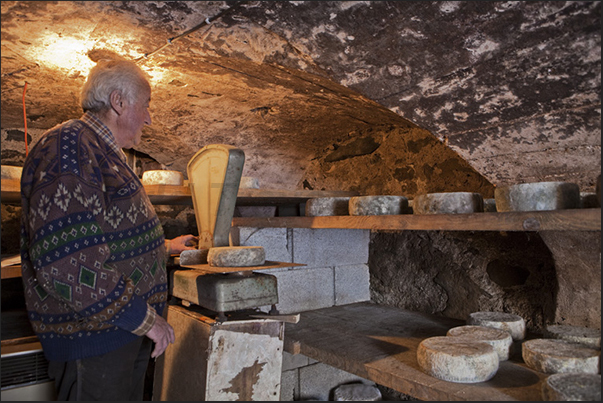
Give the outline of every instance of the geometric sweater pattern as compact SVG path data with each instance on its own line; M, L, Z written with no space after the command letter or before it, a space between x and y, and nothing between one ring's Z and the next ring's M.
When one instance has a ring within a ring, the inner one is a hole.
M141 337L132 332L144 323L149 306L161 315L167 301L167 256L163 229L139 178L130 168L120 153L99 135L93 126L103 123L86 113L81 119L71 120L49 130L31 149L24 164L21 181L22 214L21 229L21 252L22 274L28 317L41 343L47 359L53 361L67 361L105 354Z

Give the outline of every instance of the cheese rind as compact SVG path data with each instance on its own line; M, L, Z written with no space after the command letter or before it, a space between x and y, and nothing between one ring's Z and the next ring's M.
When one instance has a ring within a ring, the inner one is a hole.
M601 374L569 373L557 373L549 376L542 385L542 398L546 401L601 401Z
M460 214L480 212L484 211L482 194L477 193L465 192L446 192L442 193L432 193L419 195L414 198L413 209L414 214Z
M510 333L514 341L525 339L525 321L521 316L502 312L497 312L481 311L479 312L474 312L470 314L467 320L467 325L474 325L495 328L507 331Z
M508 186L498 187L495 190L495 196L497 211L501 212L518 211L539 211L580 208L580 190L577 184L566 182L543 182L525 183Z
M148 170L143 173L142 177L142 181L143 185L167 185L182 186L184 182L184 178L182 173L178 171L168 170Z
M493 377L498 370L499 364L498 355L492 346L484 342L476 341L470 341L460 338L445 336L437 336L423 340L419 345L417 351L417 361L422 371L436 378L447 381L459 383L475 383L487 381Z
M319 197L306 200L305 213L306 216L334 216L349 215L349 203L350 197Z
M395 215L404 214L408 208L408 200L405 196L385 195L377 195L375 196L359 196L351 197L349 201L349 214L358 216L369 215Z
M179 258L179 265L191 265L206 264L208 255L209 249L203 248L201 249L197 249L185 250L180 253Z
M448 330L447 335L448 336L463 338L474 341L482 341L491 345L497 353L500 361L504 361L509 359L510 351L513 341L509 332L502 330L488 327L467 325L468 326L459 326Z
M263 247L259 246L235 246L231 247L214 247L209 249L207 259L210 266L221 267L240 267L259 266L265 264L265 252Z
M601 334L600 330L591 328L565 325L550 325L546 327L546 334L548 338L552 338L559 339L571 342L583 344L589 347L600 349L601 345Z
M545 373L567 373L574 372L595 374L599 372L600 354L599 350L593 349L580 344L567 342L563 340L555 339L534 339L523 342L522 347L522 358L527 366L537 371Z

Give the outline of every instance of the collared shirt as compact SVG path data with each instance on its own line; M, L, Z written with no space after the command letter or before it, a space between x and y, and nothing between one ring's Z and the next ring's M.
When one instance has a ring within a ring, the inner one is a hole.
M127 160L126 156L122 149L116 144L115 138L113 134L107 126L97 117L88 110L80 119L92 128L99 137L104 141L119 155L123 162L126 162Z

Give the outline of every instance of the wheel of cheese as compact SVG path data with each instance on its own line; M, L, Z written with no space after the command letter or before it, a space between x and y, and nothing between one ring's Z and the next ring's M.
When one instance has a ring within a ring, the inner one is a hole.
M183 174L179 171L167 170L148 170L143 173L142 180L143 185L169 185L182 186L184 182Z
M348 215L349 210L348 209L350 197L323 197L319 198L311 198L306 201L305 212L305 216L333 216Z
M349 214L358 216L371 215L395 215L404 214L408 207L408 200L405 196L385 195L378 195L376 196L360 196L350 197L349 202Z
M498 370L499 364L498 354L490 344L478 341L471 341L461 338L445 336L437 336L423 340L419 345L417 351L417 361L422 371L436 378L447 381L459 383L474 383L486 381L492 378Z
M533 182L500 187L495 188L495 196L497 211L501 212L516 211L539 211L580 208L580 190L577 184L566 182Z
M447 192L443 193L432 193L419 195L414 200L413 208L414 214L461 214L468 213L483 212L483 199L480 193L462 192Z
M555 339L534 339L523 342L522 347L522 356L524 361L527 366L537 371L545 373L568 373L573 372L597 374L599 371L600 351L577 343L571 343L563 340Z
M544 401L601 401L601 374L569 373L557 373L549 376L542 385L542 397Z
M185 250L180 253L179 258L179 265L192 265L205 264L209 261L207 259L208 257L209 249L204 248L202 249L197 249Z
M498 312L481 311L479 312L475 312L470 314L467 320L467 325L474 325L495 328L507 331L510 333L513 340L523 340L525 337L525 320L520 316L513 314Z
M546 327L546 334L548 338L560 339L571 342L578 343L588 346L588 347L600 349L601 345L601 333L599 329L575 326L563 325L550 325Z
M219 267L238 267L259 266L265 264L265 252L263 247L259 246L235 246L231 247L216 247L210 248L207 257L209 265Z
M513 341L509 332L502 330L488 327L468 325L466 326L459 326L451 329L447 332L447 336L460 337L469 340L486 342L494 348L498 355L499 361L504 361L509 359L510 351Z

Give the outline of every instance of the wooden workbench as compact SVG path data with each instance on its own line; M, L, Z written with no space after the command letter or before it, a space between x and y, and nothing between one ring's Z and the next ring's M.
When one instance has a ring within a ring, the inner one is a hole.
M449 328L466 324L462 321L428 315L366 302L302 312L299 324L286 324L284 349L291 354L302 354L313 359L422 400L434 400L438 401L459 400L499 401L510 400L533 401L541 400L541 385L548 375L528 369L519 358L502 362L495 376L487 382L471 384L456 383L439 380L422 372L417 363L416 353L419 343L425 338L445 335Z

